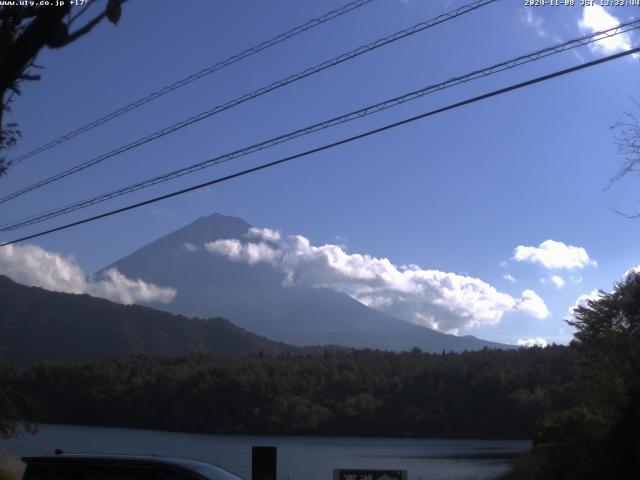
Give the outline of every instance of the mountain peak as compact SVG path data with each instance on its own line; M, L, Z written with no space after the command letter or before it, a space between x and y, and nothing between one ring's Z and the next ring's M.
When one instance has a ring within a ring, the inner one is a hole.
M213 213L210 215L201 217L183 227L160 238L142 248L148 250L164 249L181 246L186 243L201 245L215 240L233 238L241 238L252 226L243 219L238 217L223 215L219 213Z
M239 217L228 215L223 214L216 212L214 212L209 215L200 217L191 223L201 222L205 222L204 221L208 222L223 223L240 223L244 224L249 225L245 220Z
M402 350L418 346L428 351L478 349L485 346L494 347L500 346L471 337L456 337L415 325L370 308L347 295L334 290L300 285L284 285L284 272L271 262L239 262L208 250L207 243L225 239L244 239L251 225L241 218L214 213L197 219L193 222L143 247L112 265L129 278L138 278L150 283L169 286L177 290L174 300L160 307L175 313L199 317L222 316L242 327L264 336L298 345L322 344Z
M227 238L232 237L236 237L244 234L252 226L243 219L239 217L224 215L216 212L209 215L200 217L191 223L169 235L172 235L180 232L184 232L190 235L194 235L202 234L216 236L207 240L214 240L218 238L222 235L227 235ZM192 237L191 241L196 240Z

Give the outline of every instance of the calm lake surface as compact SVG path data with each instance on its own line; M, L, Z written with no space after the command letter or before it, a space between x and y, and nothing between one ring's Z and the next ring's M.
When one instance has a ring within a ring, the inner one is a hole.
M492 479L508 470L511 455L529 449L530 441L371 438L236 436L192 434L130 429L52 425L42 425L36 436L26 434L1 443L13 453L20 456L47 454L58 448L68 453L114 453L167 455L195 459L218 465L245 479L250 479L251 447L255 445L270 445L278 447L278 478L282 480L332 480L332 468L370 468L407 469L409 480L478 479Z

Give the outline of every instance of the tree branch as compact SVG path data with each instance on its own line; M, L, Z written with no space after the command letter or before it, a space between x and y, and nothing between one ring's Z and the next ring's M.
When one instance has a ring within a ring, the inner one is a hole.
M90 7L95 3L92 2L88 2L82 7L81 7L79 12L73 16L71 18L68 22L68 26L70 26L80 17L85 13L87 12Z
M19 82L40 80L40 76L29 72L30 67L41 68L33 64L42 47L57 48L64 47L90 32L105 18L116 25L121 15L121 5L128 0L107 0L102 11L75 31L69 32L71 24L88 11L95 2L90 2L83 6L75 15L71 15L71 3L67 2L58 6L40 6L36 7L26 6L0 7L0 150L4 150L14 145L20 133L14 124L3 124L3 113L9 112L8 105L13 93L20 94ZM5 166L0 156L0 177L6 172Z
M68 34L67 41L59 46L63 46L74 41L84 35L90 32L107 14L106 8L103 12L95 17L81 28L70 34Z

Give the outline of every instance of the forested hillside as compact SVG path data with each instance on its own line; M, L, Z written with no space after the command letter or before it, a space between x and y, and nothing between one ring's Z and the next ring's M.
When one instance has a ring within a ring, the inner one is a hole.
M0 383L13 392L19 392L40 410L40 421L93 425L132 427L182 431L221 433L473 437L530 437L544 416L568 406L575 400L576 359L572 349L558 346L510 351L488 350L464 353L426 354L417 350L401 354L376 351L329 352L316 356L232 357L201 355L178 358L140 356L75 364L42 364L18 367L6 364L0 367Z
M275 342L249 332L222 318L192 319L136 305L126 306L86 295L53 292L34 287L25 287L0 274L0 360L27 362L48 360L67 361L77 361L108 357L124 356L137 353L179 355L194 352L206 352L232 355L294 353L303 350L280 342Z

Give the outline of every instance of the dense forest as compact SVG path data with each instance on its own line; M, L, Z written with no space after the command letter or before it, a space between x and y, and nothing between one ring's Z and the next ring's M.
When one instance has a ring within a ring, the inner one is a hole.
M530 437L545 414L568 407L575 399L576 357L572 349L559 346L506 351L490 350L463 353L428 354L417 351L402 353L360 350L347 352L327 352L323 355L230 357L199 355L177 358L141 356L74 364L45 363L28 366L4 365L0 367L0 383L30 399L44 422L132 427L198 432L276 434L484 437Z

